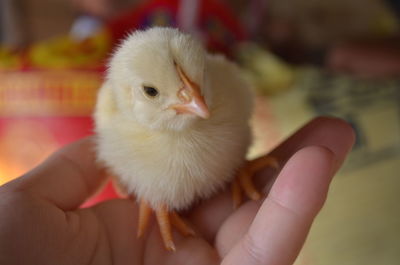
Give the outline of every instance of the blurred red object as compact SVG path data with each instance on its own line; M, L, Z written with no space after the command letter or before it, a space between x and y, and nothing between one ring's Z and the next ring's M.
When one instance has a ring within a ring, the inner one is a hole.
M57 71L20 71L0 72L0 185L21 175L41 162L54 151L64 145L92 134L93 126L91 115L95 102L96 92L102 81L102 72L94 71L59 70ZM110 184L99 194L90 200L86 205L90 205L103 200L118 197Z
M246 34L244 29L228 6L219 1L213 0L199 0L198 3L199 4L195 23L196 29L200 34L205 44L210 51L223 53L227 55L231 55L233 46L237 43L246 39ZM147 1L135 8L116 18L110 22L109 26L114 42L118 43L122 39L130 32L134 29L144 29L153 26L168 26L181 28L178 13L180 9L181 0L152 0Z

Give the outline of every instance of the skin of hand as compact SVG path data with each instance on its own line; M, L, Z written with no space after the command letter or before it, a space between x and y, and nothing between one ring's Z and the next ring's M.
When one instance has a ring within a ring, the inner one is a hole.
M78 207L106 181L101 170L96 166L92 140L90 137L74 143L60 150L39 166L23 176L0 187L0 208L2 215L0 222L0 264L122 264L187 264L188 259L193 264L234 264L246 265L265 264L288 265L293 263L301 248L316 215L323 206L332 177L340 167L354 142L354 134L352 128L345 122L332 118L317 118L306 125L272 151L270 155L277 157L284 166L276 179L270 178L272 172L269 168L256 175L258 188L269 191L268 196L260 201L247 201L235 212L232 208L231 195L229 191L221 192L216 196L195 206L183 215L197 231L197 237L184 237L177 233L174 235L177 246L177 252L169 252L165 250L156 225L152 223L147 239L136 239L138 207L133 201L126 199L118 199L107 201L85 209Z

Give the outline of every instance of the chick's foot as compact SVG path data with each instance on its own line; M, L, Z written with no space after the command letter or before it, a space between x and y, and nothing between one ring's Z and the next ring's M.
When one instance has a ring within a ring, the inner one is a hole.
M242 202L242 189L249 198L253 200L257 200L261 198L261 194L255 187L252 178L256 172L262 169L267 167L271 167L278 170L279 166L278 161L274 157L268 156L264 156L247 162L239 171L231 186L233 205L235 209L239 207Z
M182 235L187 236L194 236L195 234L194 230L174 211L169 211L167 206L163 204L158 208L155 211L156 216L161 236L163 240L165 248L170 251L175 251L176 249L173 239L172 232L172 226L176 228ZM138 237L140 237L144 234L148 227L152 210L147 201L141 199L139 211L138 230Z

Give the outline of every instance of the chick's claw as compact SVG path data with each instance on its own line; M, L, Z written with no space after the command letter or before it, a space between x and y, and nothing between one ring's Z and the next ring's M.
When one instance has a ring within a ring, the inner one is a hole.
M175 212L171 212L170 217L171 215L171 222L174 227L183 235L186 236L195 236L195 232L179 215Z
M254 200L258 200L262 197L260 193L255 187L252 179L253 175L262 169L267 167L271 167L278 170L279 166L278 161L274 157L268 156L264 156L250 161L247 161L245 165L240 169L236 178L233 182L231 188L232 192L233 204L235 209L239 207L242 201L242 190L250 199Z
M238 208L240 205L242 201L242 195L241 188L239 180L239 178L235 178L232 183L231 186L232 197L233 205L234 209Z
M161 236L163 240L165 248L170 251L175 251L176 249L173 239L172 232L172 227L175 227L182 235L187 236L194 236L195 234L194 230L174 211L169 211L167 205L161 205L155 212ZM141 199L139 211L138 230L138 237L140 237L144 234L148 227L152 210L147 201Z
M163 240L165 248L169 251L176 251L176 249L175 245L173 241L172 232L171 222L170 221L168 209L165 205L161 205L159 209L156 210L156 214L157 220L160 230L161 236Z
M146 231L149 224L149 222L152 210L147 202L148 201L142 200L140 201L139 210L138 228L137 235L139 239L145 232Z

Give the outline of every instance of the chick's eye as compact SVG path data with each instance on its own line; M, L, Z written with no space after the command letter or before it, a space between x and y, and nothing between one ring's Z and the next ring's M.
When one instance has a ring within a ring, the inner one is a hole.
M143 88L146 95L148 95L148 96L153 98L157 96L159 94L158 90L153 87L148 86L144 86Z

